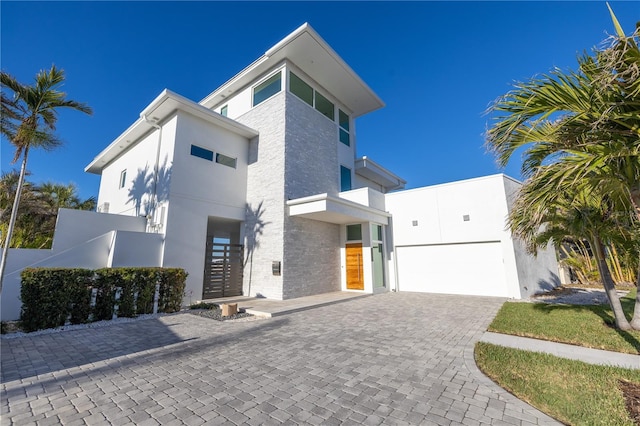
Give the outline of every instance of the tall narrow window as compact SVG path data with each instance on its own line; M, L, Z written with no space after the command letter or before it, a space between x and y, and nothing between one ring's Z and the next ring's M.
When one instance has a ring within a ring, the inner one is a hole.
M227 117L228 115L228 105L226 105L221 108L220 113L221 115Z
M327 99L323 95L316 91L315 94L315 108L321 113L331 120L335 120L334 108L334 104Z
M340 166L340 190L343 191L348 191L352 189L351 175L351 171L348 167Z
M313 107L313 88L297 76L291 72L290 75L290 91L309 105Z
M126 184L126 178L127 170L125 169L121 171L119 183L119 188L124 188Z
M339 108L339 138L340 142L344 143L345 145L350 146L349 121L349 116L341 110Z
M281 88L281 72L278 72L273 76L268 79L254 88L253 97L253 106L257 105L279 92L280 92Z

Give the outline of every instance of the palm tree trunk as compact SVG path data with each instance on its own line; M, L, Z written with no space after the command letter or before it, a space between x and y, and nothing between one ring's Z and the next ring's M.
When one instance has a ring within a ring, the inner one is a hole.
M2 253L2 257L0 261L0 294L2 291L2 286L4 277L7 258L10 244L18 212L20 198L25 177L29 146L27 145L24 150L24 154L15 196L10 219L5 240Z
M630 324L632 328L636 330L640 330L640 259L638 265L638 272L636 282L636 298L634 308L634 312L632 320ZM640 222L640 188L635 190L631 190L631 198L632 204L635 210L638 219Z
M630 324L634 330L640 330L640 264L639 264L637 277L636 284L636 296L634 308L634 312L632 320Z
M608 266L606 262L604 247L602 242L599 237L595 236L592 239L593 243L592 245L600 274L610 306L614 314L616 328L623 330L630 330L631 326L625 315L619 298Z

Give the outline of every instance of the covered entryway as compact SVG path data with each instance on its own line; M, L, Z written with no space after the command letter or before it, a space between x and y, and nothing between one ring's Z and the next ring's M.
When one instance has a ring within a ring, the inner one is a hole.
M202 299L210 299L243 295L243 286L244 248L240 241L240 222L210 217L208 221L208 230L207 234L204 271L203 292Z
M405 246L396 247L398 283L399 291L423 292L508 297L501 242L491 242Z

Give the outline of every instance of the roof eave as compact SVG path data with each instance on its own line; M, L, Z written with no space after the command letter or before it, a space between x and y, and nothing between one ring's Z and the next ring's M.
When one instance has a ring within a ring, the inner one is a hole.
M141 112L139 118L98 155L94 159L90 164L85 167L85 172L97 174L101 174L104 167L136 143L149 132L154 129L154 125L161 122L178 110L184 111L190 114L208 121L248 139L258 136L258 131L212 111L172 91L165 89Z

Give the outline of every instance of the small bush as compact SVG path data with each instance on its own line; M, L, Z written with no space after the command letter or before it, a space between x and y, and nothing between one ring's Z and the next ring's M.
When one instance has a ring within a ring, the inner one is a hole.
M211 310L216 309L220 308L218 307L220 306L214 303L202 302L198 302L200 303L193 304L188 307L192 310L199 309Z

